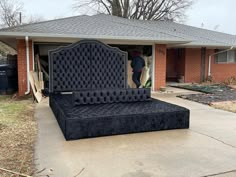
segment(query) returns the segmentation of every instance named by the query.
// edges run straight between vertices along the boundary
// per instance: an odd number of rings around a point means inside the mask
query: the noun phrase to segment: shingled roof
[[[31,24],[2,29],[0,31],[0,36],[23,36],[27,35],[33,37],[47,37],[80,38],[85,38],[123,40],[131,40],[148,41],[168,43],[178,43],[183,45],[192,46],[220,46],[224,47],[232,46],[236,46],[236,41],[235,36],[228,34],[213,31],[194,27],[176,23],[167,21],[153,21],[131,20],[127,19],[103,14],[91,16],[84,15],[65,18],[47,21]]]

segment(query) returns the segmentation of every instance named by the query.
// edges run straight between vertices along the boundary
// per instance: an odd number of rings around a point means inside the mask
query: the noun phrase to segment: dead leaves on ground
[[[15,100],[9,99],[0,99],[0,167],[5,169],[14,171],[19,173],[28,174],[32,174],[34,170],[33,165],[33,153],[34,145],[36,137],[37,129],[36,123],[33,116],[34,112],[34,105],[32,99],[20,100],[19,101]],[[0,176],[8,177],[9,176],[14,177],[20,175],[14,174],[10,174],[7,172],[0,171]]]

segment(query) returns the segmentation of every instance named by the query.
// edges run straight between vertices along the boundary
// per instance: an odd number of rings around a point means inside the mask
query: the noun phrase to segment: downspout
[[[33,71],[35,71],[35,63],[34,50],[34,43],[32,39],[32,59]]]
[[[208,66],[208,77],[212,76],[211,75],[211,62],[212,56],[222,53],[233,50],[234,47],[232,46],[231,48],[226,50],[214,53],[210,55],[209,54],[209,58],[208,63],[209,61]]]
[[[30,93],[30,89],[29,76],[29,70],[30,70],[29,66],[30,68],[29,63],[29,37],[27,36],[25,36],[26,50],[26,61],[27,73],[26,78],[27,76],[27,92],[26,90],[25,95],[29,94]]]
[[[151,75],[152,85],[151,83],[152,87],[152,91],[155,91],[155,56],[156,58],[155,53],[155,44],[153,44],[152,47],[152,77]]]

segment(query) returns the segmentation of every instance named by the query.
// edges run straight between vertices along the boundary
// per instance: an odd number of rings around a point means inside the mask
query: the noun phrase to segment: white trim
[[[155,44],[153,44],[152,47],[152,91],[155,91],[155,57],[156,59],[155,52]]]
[[[215,49],[216,47],[219,48],[226,49],[232,46],[233,45],[228,44],[212,43],[197,43],[195,44],[191,42],[183,44],[176,44],[178,45],[172,44],[170,44],[166,47],[171,48],[200,48],[205,47],[209,49]]]

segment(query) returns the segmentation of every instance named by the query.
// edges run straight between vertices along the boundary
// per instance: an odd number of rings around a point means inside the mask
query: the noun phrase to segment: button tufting
[[[50,85],[52,85],[52,91],[56,92],[69,91],[74,91],[83,89],[102,88],[126,88],[127,86],[126,66],[127,58],[127,54],[123,52],[116,50],[112,49],[108,46],[99,42],[93,41],[89,41],[86,43],[78,43],[69,47],[60,49],[55,52],[50,53],[50,67],[53,68],[52,73],[54,77],[50,77]]]
[[[150,89],[144,88],[142,89],[108,89],[88,90],[84,90],[73,92],[73,101],[74,105],[93,104],[109,103],[122,102],[126,102],[145,101],[149,101],[151,97],[150,96]]]

